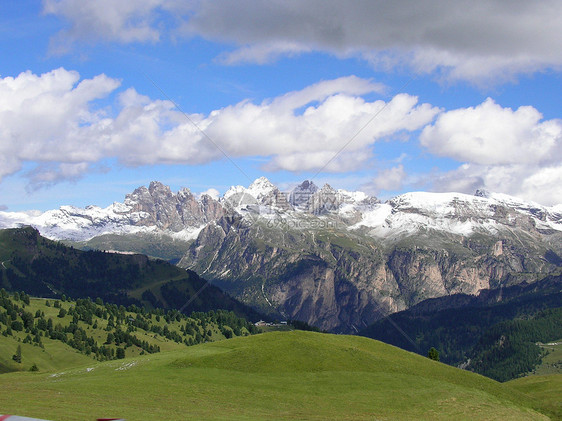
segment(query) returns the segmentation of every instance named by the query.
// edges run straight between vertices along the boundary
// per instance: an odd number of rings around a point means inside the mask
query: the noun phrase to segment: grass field
[[[4,412],[56,420],[93,420],[97,417],[122,417],[128,420],[244,419],[305,419],[316,420],[409,419],[454,420],[471,419],[502,420],[549,419],[533,409],[538,407],[533,399],[507,386],[475,374],[460,370],[367,338],[295,331],[291,332],[274,332],[198,345],[180,350],[99,363],[93,361],[79,367],[46,373],[19,372],[0,375],[0,407]]]
[[[517,391],[525,394],[532,398],[535,403],[540,403],[542,411],[557,420],[562,420],[562,374],[552,374],[548,375],[533,375],[517,379],[506,383],[510,387]]]
[[[27,371],[35,363],[41,371],[59,370],[64,368],[87,364],[95,360],[93,354],[89,357],[65,344],[57,340],[52,340],[46,335],[41,337],[44,348],[37,346],[37,344],[23,343],[24,338],[29,334],[25,331],[13,331],[11,336],[0,335],[0,373],[15,371]],[[41,298],[32,298],[24,310],[34,315],[38,311],[44,313],[44,319],[52,319],[54,324],[69,325],[73,319],[68,313],[63,317],[57,317],[61,307],[67,311],[77,303],[71,301],[62,302],[57,300],[58,307],[54,307],[55,300],[48,300]],[[182,343],[178,343],[159,334],[138,328],[133,333],[137,338],[152,345],[157,345],[162,352],[182,350],[187,347]],[[107,320],[93,316],[93,326],[80,320],[75,324],[82,329],[99,344],[104,344],[107,338]],[[162,327],[167,326],[170,332],[181,334],[181,326],[186,324],[186,320],[172,320],[168,323],[163,316],[158,319],[151,317],[149,322],[153,325]],[[226,339],[217,325],[211,323],[206,326],[206,331],[212,334],[205,336],[209,341]],[[145,353],[140,347],[133,345],[125,348],[125,357],[135,357]],[[19,344],[22,348],[22,364],[17,364],[11,359]],[[125,312],[125,316],[135,318],[135,313]],[[126,330],[128,326],[122,325],[119,329]],[[116,344],[106,345],[107,347],[116,348]],[[0,322],[0,331],[4,330]],[[247,333],[245,327],[242,333]],[[18,304],[23,304],[20,300]],[[182,338],[187,337],[182,334]],[[50,306],[45,305],[49,302]]]
[[[44,349],[33,345],[19,342],[13,338],[8,338],[2,337],[0,341],[0,373],[12,371],[27,370],[35,363],[43,371],[61,370],[70,367],[75,367],[90,363],[93,359],[75,350],[59,341],[51,340],[47,338],[43,339]],[[17,364],[12,360],[12,356],[15,352],[18,345],[21,345],[23,364]]]
[[[535,369],[533,374],[540,375],[558,374],[562,374],[562,339],[558,339],[560,340],[550,342],[545,344],[540,344],[540,347],[548,352],[546,356],[542,358],[541,364]]]
[[[505,383],[514,389],[531,397],[533,401],[542,404],[542,410],[554,419],[562,420],[562,339],[539,345],[550,353],[542,358],[541,364],[531,373],[527,376]]]

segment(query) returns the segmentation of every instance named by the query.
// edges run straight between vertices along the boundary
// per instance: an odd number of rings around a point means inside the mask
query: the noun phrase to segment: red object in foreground
[[[49,420],[45,420],[36,418],[23,417],[14,415],[1,415],[0,413],[0,421],[47,421]],[[97,421],[125,421],[124,419],[120,418],[98,418]]]

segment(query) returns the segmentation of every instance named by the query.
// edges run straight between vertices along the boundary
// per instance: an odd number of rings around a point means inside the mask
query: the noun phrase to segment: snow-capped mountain
[[[136,189],[130,194],[126,195],[124,202],[116,202],[105,208],[94,206],[79,208],[71,206],[63,206],[56,210],[50,210],[43,213],[33,212],[0,212],[0,228],[7,228],[25,225],[30,225],[36,228],[47,238],[59,240],[84,241],[105,234],[122,234],[155,233],[166,234],[178,239],[193,240],[204,225],[223,216],[224,210],[220,203],[207,195],[197,198],[185,187],[175,194],[171,192],[170,188],[158,182],[151,182],[148,188],[143,186]]]
[[[105,208],[90,206],[83,208],[65,206],[44,212],[0,212],[0,229],[24,225],[34,226],[45,236],[52,239],[82,241],[104,234],[127,234],[143,232],[161,233],[193,241],[203,227],[229,213],[235,212],[242,216],[248,215],[265,217],[275,215],[280,218],[298,218],[314,216],[334,219],[351,231],[362,230],[375,237],[385,239],[394,239],[412,234],[419,230],[434,230],[464,235],[480,232],[495,233],[499,230],[517,227],[545,232],[550,230],[562,231],[562,205],[546,207],[505,195],[479,191],[474,196],[457,193],[407,193],[382,203],[362,192],[351,192],[325,185],[321,189],[308,179],[289,192],[282,192],[264,176],[253,182],[248,188],[241,186],[231,187],[218,201],[205,194],[197,197],[186,187],[174,194],[169,187],[157,182],[151,182],[148,188],[142,186],[127,195],[122,203],[116,202]]]
[[[411,235],[421,230],[432,230],[467,236],[477,233],[497,234],[498,232],[517,228],[533,232],[547,233],[551,231],[562,231],[562,207],[545,207],[532,203],[526,203],[518,199],[505,195],[482,194],[479,190],[475,196],[457,193],[433,193],[419,192],[403,194],[390,200],[363,213],[360,221],[349,229],[369,228],[369,234],[381,238],[396,238]]]
[[[383,203],[361,192],[349,192],[326,185],[319,187],[307,180],[288,192],[283,192],[262,176],[248,187],[234,186],[217,200],[206,195],[196,196],[186,187],[175,193],[159,182],[138,188],[123,199],[105,208],[89,206],[84,209],[68,206],[45,212],[0,212],[0,229],[29,224],[51,239],[80,241],[83,246],[141,252],[179,261],[179,265],[196,271],[246,303],[285,317],[300,319],[332,331],[350,332],[369,324],[384,314],[405,309],[424,299],[462,292],[474,294],[484,288],[496,288],[524,281],[531,282],[543,274],[558,270],[562,265],[562,205],[546,207],[505,195],[479,191],[475,194],[414,192],[401,195]]]

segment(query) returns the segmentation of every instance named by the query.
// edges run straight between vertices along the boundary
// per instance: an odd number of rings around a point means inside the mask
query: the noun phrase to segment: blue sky
[[[366,1],[224,1],[138,0],[130,2],[62,0],[0,2],[0,210],[53,209],[65,204],[107,206],[135,188],[156,179],[176,189],[185,186],[198,193],[213,188],[222,193],[232,184],[248,185],[262,174],[285,190],[305,179],[351,190],[362,190],[384,199],[413,190],[473,192],[480,187],[549,205],[562,203],[562,42],[560,38],[562,5],[559,1],[530,2]]]

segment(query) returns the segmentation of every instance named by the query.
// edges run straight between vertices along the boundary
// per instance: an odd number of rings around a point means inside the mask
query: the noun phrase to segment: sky
[[[131,0],[126,2],[67,0],[0,1],[0,211],[49,210],[64,205],[104,207],[155,179],[176,190],[186,186],[196,193],[209,191],[223,193],[232,185],[247,185],[262,175],[286,191],[305,179],[343,189],[360,190],[384,200],[407,191],[459,192],[473,194],[477,188],[507,194],[548,206],[562,204],[562,3],[558,0],[530,1],[430,1],[240,0]]]

